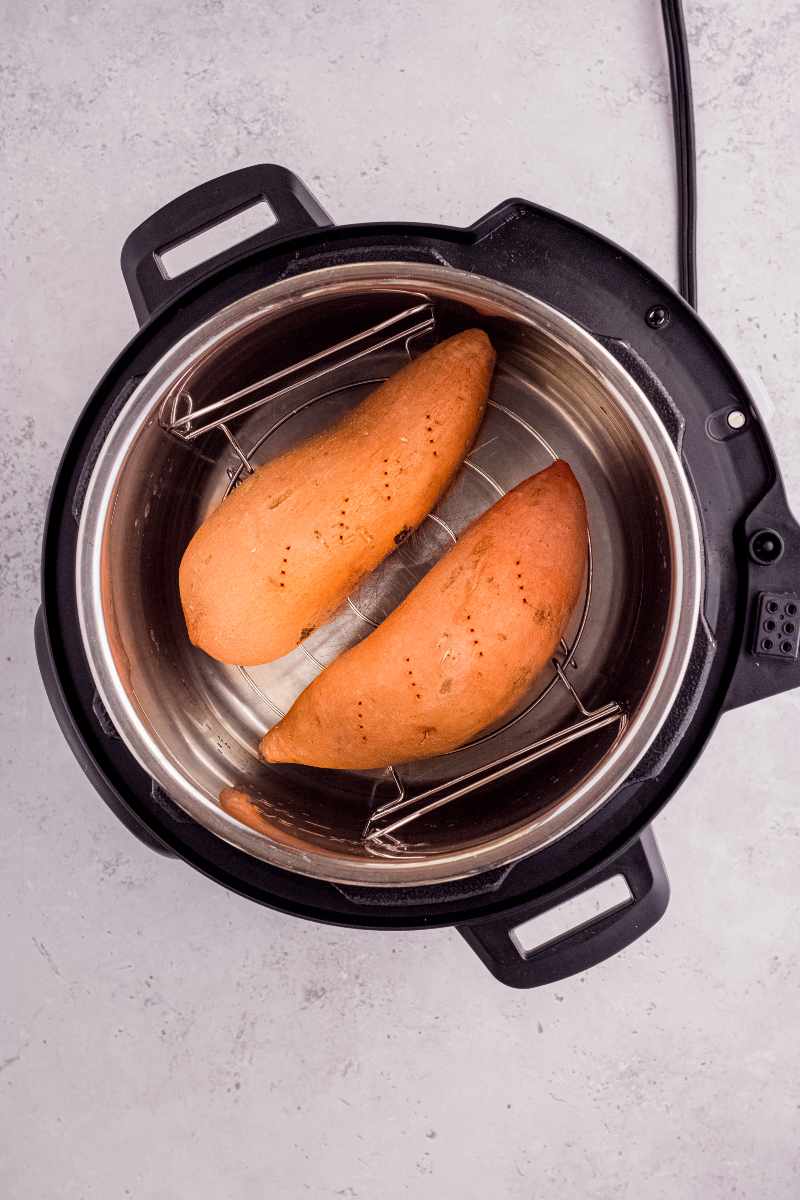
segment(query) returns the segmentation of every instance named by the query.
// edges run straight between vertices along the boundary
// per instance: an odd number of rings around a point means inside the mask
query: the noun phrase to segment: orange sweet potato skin
[[[470,329],[440,343],[385,382],[358,407],[333,426],[260,469],[229,495],[196,532],[183,555],[179,572],[180,595],[190,640],[210,655],[225,662],[249,665],[267,662],[286,654],[332,614],[358,581],[395,548],[396,541],[420,523],[444,491],[471,446],[485,410],[496,355],[485,333]]]
[[[272,831],[270,825],[248,793],[241,789],[230,787],[222,788],[219,797],[220,807],[229,815],[233,817],[241,823],[249,826],[259,832],[269,836]]]
[[[226,786],[219,794],[219,803],[222,810],[243,824],[281,844],[303,849],[306,844],[302,839],[292,835],[284,826],[278,828],[266,815],[258,803],[258,797],[244,789]]]
[[[261,754],[269,762],[291,761],[326,768],[366,769],[438,755],[464,744],[509,710],[524,695],[555,650],[581,589],[586,555],[586,514],[582,492],[568,464],[560,461],[516,487],[473,524],[394,612],[366,639],[343,654],[302,693],[285,717],[262,738]]]

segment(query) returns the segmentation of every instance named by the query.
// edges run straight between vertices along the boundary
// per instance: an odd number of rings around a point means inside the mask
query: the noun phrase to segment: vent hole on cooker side
[[[786,616],[793,617],[797,615],[797,605],[791,602],[786,605],[785,610]],[[776,609],[777,611],[777,604]]]
[[[774,619],[769,619],[764,622],[764,626],[765,631],[770,632],[775,631],[776,627],[776,623]]]
[[[783,633],[791,635],[795,630],[795,626],[793,622],[788,621],[783,624]]]
[[[771,651],[774,647],[774,641],[770,638],[765,638],[762,642],[762,648],[766,651]]]
[[[791,641],[784,641],[781,645],[781,649],[784,654],[789,654],[793,653],[793,645]]]
[[[774,601],[769,601],[766,605],[767,612],[773,614],[778,612],[779,607],[777,602],[773,600]],[[788,611],[788,605],[787,607],[787,613]]]

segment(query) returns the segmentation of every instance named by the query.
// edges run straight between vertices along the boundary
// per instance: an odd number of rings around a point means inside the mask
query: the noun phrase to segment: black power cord
[[[662,0],[662,11],[669,62],[676,161],[678,194],[679,290],[690,305],[696,309],[697,291],[696,237],[697,203],[695,136],[691,79],[687,36],[681,0]]]

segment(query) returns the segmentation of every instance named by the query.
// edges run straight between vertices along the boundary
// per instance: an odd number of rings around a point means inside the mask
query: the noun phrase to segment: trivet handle
[[[129,235],[124,244],[121,256],[122,273],[139,323],[143,324],[156,309],[203,277],[246,253],[331,223],[330,218],[304,184],[290,170],[274,164],[260,164],[231,172],[192,189],[158,210]],[[160,254],[260,202],[265,200],[276,220],[270,226],[172,278],[166,276],[159,259]]]
[[[618,857],[589,873],[559,894],[555,904],[552,899],[533,901],[500,917],[458,927],[459,931],[495,977],[508,986],[526,988],[552,983],[588,969],[625,948],[652,927],[664,913],[669,899],[669,884],[652,830],[648,829]],[[515,934],[526,922],[583,894],[615,876],[622,876],[631,895],[625,902],[596,916],[530,952],[523,949]]]

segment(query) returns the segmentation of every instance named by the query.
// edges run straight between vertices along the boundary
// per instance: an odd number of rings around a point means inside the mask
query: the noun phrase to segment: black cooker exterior
[[[308,919],[369,928],[398,929],[455,925],[497,978],[515,987],[535,986],[585,969],[630,943],[663,915],[670,888],[648,824],[685,777],[723,710],[800,685],[796,633],[790,651],[764,653],[758,634],[763,608],[773,594],[797,604],[800,590],[800,529],[788,509],[773,452],[745,385],[713,337],[681,297],[640,262],[587,228],[522,200],[507,200],[467,229],[390,223],[335,227],[301,182],[282,167],[261,165],[234,172],[195,189],[160,210],[130,236],[122,252],[122,268],[141,329],[101,380],[76,425],[55,479],[43,539],[42,602],[35,629],[39,668],[61,729],[94,787],[130,830],[159,852],[177,855],[221,884],[259,902]],[[676,445],[696,497],[704,544],[705,595],[689,668],[670,716],[643,761],[599,812],[554,845],[508,868],[450,884],[402,889],[344,887],[281,871],[232,847],[193,821],[144,773],[117,735],[95,691],[81,643],[75,592],[76,545],[83,494],[100,445],[134,385],[179,338],[232,301],[289,275],[352,261],[432,261],[503,281],[561,310],[603,342],[645,391]],[[164,278],[155,255],[261,199],[267,200],[277,219],[274,226],[172,281]],[[632,900],[526,955],[511,935],[521,923],[615,875],[625,876]],[[726,418],[732,411],[746,415],[743,427],[735,430]]]

